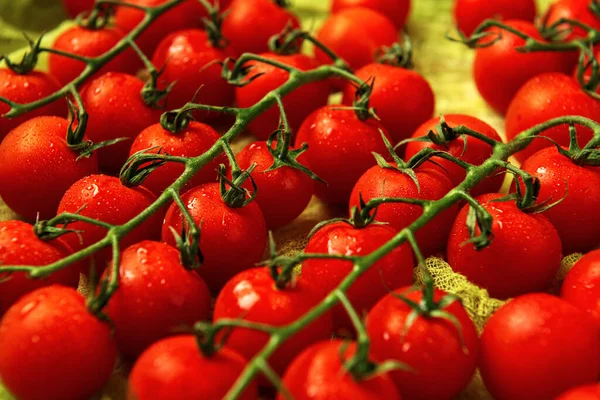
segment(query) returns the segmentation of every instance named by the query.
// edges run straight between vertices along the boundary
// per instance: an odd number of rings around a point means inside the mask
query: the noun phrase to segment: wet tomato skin
[[[359,7],[363,7],[371,9],[378,12],[392,20],[398,29],[402,29],[405,24],[411,8],[411,0],[333,0],[331,12],[336,13],[344,9]]]
[[[492,1],[484,0],[456,0],[454,7],[454,18],[459,28],[465,35],[470,36],[480,24],[487,19],[500,17],[501,20],[515,19],[533,22],[537,14],[536,5],[534,0],[520,0],[516,1],[510,0],[496,0]]]
[[[568,273],[563,282],[561,292],[561,297],[568,302],[591,315],[600,329],[600,250],[595,250],[581,257]]]

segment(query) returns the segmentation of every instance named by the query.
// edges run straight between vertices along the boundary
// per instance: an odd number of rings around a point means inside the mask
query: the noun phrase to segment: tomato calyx
[[[395,43],[390,46],[383,46],[378,52],[375,58],[376,62],[382,64],[408,69],[413,68],[412,57],[412,46],[411,41],[408,35],[405,35],[402,43]]]
[[[269,231],[269,258],[259,264],[268,268],[275,285],[278,290],[283,290],[295,286],[296,268],[299,264],[299,260],[293,257],[280,257],[277,251],[275,242],[272,231]]]
[[[415,172],[414,169],[424,162],[426,161],[416,158],[420,153],[419,153],[406,163],[396,152],[382,130],[380,130],[381,137],[393,161],[393,163],[388,162],[385,157],[380,154],[373,152],[373,154],[379,167],[386,169],[396,170],[409,176],[414,183],[420,192],[420,185]]]
[[[204,262],[204,258],[200,248],[200,244],[201,228],[194,222],[193,218],[186,218],[187,208],[185,213],[184,213],[182,226],[181,233],[179,233],[171,226],[169,227],[175,240],[177,249],[179,250],[180,256],[180,260],[185,269],[190,270],[195,270],[200,268]]]
[[[220,49],[227,47],[229,43],[228,39],[222,34],[222,26],[224,18],[223,14],[219,13],[221,12],[217,1],[214,6],[206,0],[198,0],[206,9],[208,16],[201,18],[210,42],[213,47]]]
[[[300,53],[302,44],[304,40],[309,40],[314,39],[309,33],[300,29],[294,29],[291,23],[288,23],[281,32],[271,37],[268,42],[270,51],[276,54],[285,55],[291,55]]]
[[[4,61],[8,69],[20,75],[24,75],[34,70],[37,64],[40,51],[41,42],[43,37],[43,34],[39,36],[37,40],[33,41],[25,32],[23,35],[27,42],[28,42],[29,48],[24,54],[20,62],[16,63],[13,62],[5,55],[0,56],[0,61]]]
[[[550,141],[556,148],[559,153],[568,158],[577,165],[582,166],[586,165],[589,166],[600,166],[600,150],[598,147],[597,140],[592,139],[583,149],[579,144],[576,128],[572,123],[569,126],[570,141],[568,150],[564,148],[554,140],[548,137],[540,136],[540,137]]]
[[[162,147],[153,147],[148,149],[140,150],[129,157],[121,168],[119,176],[121,184],[127,187],[134,187],[142,185],[145,179],[155,170],[168,162],[164,157],[169,155],[160,148]]]
[[[80,27],[85,29],[92,30],[97,30],[104,29],[109,23],[111,18],[114,14],[114,9],[112,5],[100,4],[95,4],[94,8],[88,12],[84,12],[77,16],[75,20]]]
[[[255,198],[257,194],[258,188],[251,174],[256,167],[256,163],[252,164],[247,170],[242,170],[237,163],[235,156],[228,143],[223,142],[223,148],[228,158],[231,169],[232,180],[228,179],[226,175],[226,166],[223,164],[220,165],[218,171],[221,198],[226,205],[231,208],[241,208],[251,203]],[[253,188],[251,192],[241,186],[249,179]]]

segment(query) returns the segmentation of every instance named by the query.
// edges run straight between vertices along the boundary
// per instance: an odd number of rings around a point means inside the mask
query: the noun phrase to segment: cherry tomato
[[[600,29],[600,20],[594,14],[590,8],[594,0],[557,0],[548,9],[544,18],[548,27],[556,23],[562,19],[574,20],[591,27],[595,29]],[[589,34],[581,27],[565,24],[564,28],[571,30],[565,40],[572,40],[578,38],[586,38]]]
[[[420,400],[431,400],[454,399],[468,385],[476,369],[479,344],[477,332],[473,323],[458,299],[442,310],[456,319],[461,329],[446,319],[418,315],[409,329],[405,331],[406,321],[413,310],[409,305],[395,296],[402,295],[418,304],[424,300],[422,290],[408,287],[399,289],[383,298],[372,308],[367,317],[367,328],[371,342],[371,355],[377,362],[392,359],[405,363],[413,368],[416,372],[400,371],[391,371],[391,376],[402,395],[409,399]],[[447,294],[436,288],[433,298],[434,302],[438,302]]]
[[[159,80],[163,86],[176,82],[167,97],[168,108],[178,108],[193,100],[197,103],[218,106],[231,106],[234,99],[234,87],[221,77],[221,66],[218,62],[226,60],[229,51],[214,47],[210,42],[206,32],[198,29],[188,29],[173,33],[163,39],[159,44],[152,58],[153,64],[158,68],[164,68]],[[219,115],[197,110],[194,114],[196,118],[205,120]]]
[[[58,214],[65,212],[74,213],[115,225],[124,224],[150,206],[156,198],[149,190],[142,187],[129,188],[122,185],[118,178],[102,175],[90,175],[74,183],[65,193],[58,207]],[[75,251],[94,244],[105,237],[107,229],[85,222],[78,221],[69,224],[67,228],[82,232],[64,234],[63,238]],[[119,245],[122,249],[146,239],[154,239],[158,237],[160,230],[161,214],[155,213],[121,240]],[[113,254],[110,246],[94,254],[95,266],[98,271],[102,272]]]
[[[480,165],[493,155],[493,147],[476,138],[469,136],[464,136],[451,140],[446,146],[437,145],[432,142],[411,142],[406,146],[405,159],[407,161],[420,151],[426,148],[432,148],[436,150],[445,151],[457,158],[473,165]],[[485,122],[477,118],[460,114],[443,115],[445,122],[452,128],[459,126],[465,126],[497,141],[502,141],[496,130]],[[449,160],[435,156],[431,159],[445,170],[453,185],[457,186],[464,181],[466,174],[465,170]],[[471,194],[475,196],[499,191],[504,181],[504,175],[496,175],[488,178],[471,190]],[[426,122],[415,131],[411,138],[425,137],[431,131],[435,130],[441,119],[436,117]],[[427,163],[428,167],[435,168],[439,166],[432,163]]]
[[[160,149],[171,156],[194,157],[201,155],[213,146],[220,136],[214,129],[207,125],[199,122],[191,121],[183,131],[177,133],[173,133],[166,130],[159,124],[152,125],[143,130],[135,139],[130,151],[130,155],[143,150],[154,148],[150,153],[157,153]],[[177,163],[167,163],[153,171],[144,181],[144,185],[158,196],[178,178],[184,172],[184,165]],[[217,175],[216,171],[219,165],[227,163],[225,155],[220,155],[201,169],[187,184],[186,189],[202,184],[216,181]]]
[[[223,348],[210,356],[204,356],[199,350],[196,337],[192,335],[181,335],[161,340],[154,344],[144,352],[135,364],[129,378],[128,393],[128,398],[140,400],[169,400],[173,399],[184,400],[222,400],[242,372],[247,362],[242,356],[228,348]],[[256,383],[252,382],[238,399],[244,400],[254,400],[258,399]]]
[[[268,41],[274,35],[278,34],[288,26],[293,29],[299,28],[300,24],[298,18],[275,1],[271,0],[233,0],[223,22],[222,29],[223,34],[229,41],[234,50],[239,54],[246,52],[253,53],[264,53],[269,51]]]
[[[460,212],[452,228],[447,248],[448,261],[454,271],[463,274],[469,281],[487,289],[491,296],[502,299],[536,291],[543,291],[549,287],[559,268],[562,256],[560,237],[548,219],[543,214],[529,214],[519,209],[514,201],[493,201],[504,196],[500,194],[487,194],[477,198],[478,202],[490,213],[493,219],[492,229],[493,237],[492,243],[487,247],[478,251],[472,243],[464,244],[470,237],[466,221],[470,205],[466,205]]]
[[[46,97],[60,90],[60,84],[51,76],[43,72],[38,71],[34,71],[24,74],[19,74],[5,68],[0,68],[0,80],[4,84],[0,86],[0,96],[20,104],[27,104]],[[10,119],[6,118],[0,118],[0,142],[10,131],[28,120],[38,116],[62,116],[67,114],[67,106],[64,100],[60,99],[42,107],[28,112],[24,115]],[[0,101],[0,115],[7,113],[11,108],[6,104]]]
[[[528,81],[517,93],[513,99],[506,115],[506,131],[507,139],[511,140],[523,131],[553,118],[572,115],[587,117],[595,121],[600,121],[600,102],[588,96],[573,78],[559,73],[545,73],[537,76]],[[564,124],[544,131],[543,135],[552,139],[562,146],[569,146],[569,134],[568,125]],[[552,145],[548,140],[536,138],[526,149],[516,154],[515,158],[521,162],[539,150]],[[578,127],[579,144],[583,147],[593,136],[592,131],[586,128]]]
[[[89,398],[102,388],[108,380],[113,369],[116,359],[116,347],[110,333],[110,326],[86,311],[85,300],[75,289],[56,285],[52,285],[27,294],[14,304],[4,316],[0,324],[0,374],[3,383],[13,395],[23,400],[36,399],[80,399]],[[44,377],[43,384],[40,384],[40,376]]]
[[[473,74],[479,93],[494,110],[501,114],[505,114],[512,100],[520,88],[533,77],[546,72],[557,72],[568,73],[572,72],[572,66],[561,52],[536,52],[524,53],[516,50],[525,45],[525,40],[514,34],[498,27],[492,27],[486,31],[500,36],[500,40],[488,47],[478,48],[475,57]],[[544,41],[533,23],[520,20],[507,20],[505,24],[538,40]]]
[[[359,195],[361,195],[366,203],[373,199],[383,197],[397,197],[414,198],[426,200],[437,200],[441,198],[452,189],[452,184],[445,173],[426,167],[417,168],[415,172],[419,182],[420,190],[408,175],[395,169],[388,169],[375,166],[365,172],[358,180],[351,194],[349,207],[360,206]],[[453,207],[437,215],[431,222],[416,232],[416,239],[424,256],[428,256],[444,251],[448,235],[457,212],[457,207]],[[389,203],[379,206],[376,217],[377,221],[387,223],[398,231],[412,224],[422,213],[422,208],[417,205],[413,205],[401,203]]]
[[[383,46],[390,46],[398,40],[398,34],[397,29],[393,22],[384,15],[365,7],[352,7],[354,8],[343,9],[327,18],[317,34],[317,39],[330,49],[337,55],[346,61],[352,69],[358,69],[372,62],[377,51]],[[316,48],[315,53],[317,60],[323,64],[331,64],[331,59],[322,51]]]
[[[319,297],[318,291],[303,277],[297,277],[287,288],[277,289],[268,268],[260,267],[243,271],[235,276],[224,286],[216,300],[213,319],[215,322],[227,318],[232,319],[241,318],[245,320],[277,326],[285,325],[294,321],[303,315],[318,303]],[[310,344],[330,338],[333,330],[330,314],[325,314],[288,340],[269,358],[269,364],[278,374],[282,374],[287,366],[295,356]],[[235,328],[227,335],[226,346],[236,351],[249,360],[267,344],[270,335],[251,329]]]
[[[385,157],[388,153],[381,135],[382,131],[390,141],[390,135],[380,122],[372,118],[362,121],[357,116],[353,110],[341,109],[335,106],[325,106],[315,111],[308,116],[300,128],[295,143],[296,147],[300,147],[303,143],[307,143],[309,148],[300,158],[313,172],[327,182],[327,185],[320,183],[315,184],[315,194],[326,202],[338,205],[346,205],[352,188],[360,176],[368,169],[377,163],[371,152],[379,153]]]
[[[110,299],[106,311],[115,328],[115,337],[120,353],[131,358],[137,357],[151,344],[174,333],[176,328],[183,326],[192,326],[195,322],[208,319],[212,305],[209,291],[203,280],[193,271],[186,270],[180,260],[180,253],[174,248],[161,242],[144,241],[127,248],[122,254],[119,272],[119,287]],[[114,267],[113,263],[103,274],[106,279]]]
[[[600,329],[600,250],[595,250],[582,257],[573,267],[568,273],[563,283],[561,293],[561,297],[568,302],[591,315],[595,320]]]
[[[239,208],[231,208],[222,200],[218,183],[207,183],[192,189],[183,195],[182,199],[192,217],[201,230],[200,249],[204,258],[204,262],[198,272],[202,276],[213,293],[217,293],[222,286],[231,278],[240,271],[250,268],[262,259],[266,245],[267,232],[264,217],[258,205],[254,202]],[[172,245],[176,244],[170,226],[178,233],[182,231],[182,212],[174,203],[169,209],[165,218],[162,229],[162,240]]]
[[[247,85],[236,88],[236,101],[238,106],[244,108],[253,106],[270,92],[284,84],[289,78],[289,73],[269,64],[257,62],[250,62],[246,64],[252,67],[246,79],[254,79]],[[319,81],[302,86],[282,99],[290,127],[294,133],[310,113],[318,108],[327,104],[331,85],[324,81]],[[279,126],[280,113],[278,107],[274,105],[251,122],[249,128],[252,134],[262,140],[266,140]],[[307,56],[298,54],[285,56],[267,53],[260,55],[265,58],[286,64],[304,71],[318,67],[317,61]],[[253,78],[258,75],[262,76]]]
[[[95,143],[124,137],[130,139],[98,150],[99,165],[102,169],[116,175],[127,159],[132,140],[141,131],[147,127],[159,121],[160,111],[145,104],[141,96],[141,91],[145,83],[135,76],[122,73],[109,72],[91,81],[83,90],[81,95],[85,109],[88,114],[88,121],[85,134]]]
[[[252,176],[258,188],[256,200],[262,211],[268,227],[274,229],[290,222],[300,215],[308,205],[314,192],[314,186],[311,178],[300,170],[285,166],[269,171],[267,170],[274,164],[274,157],[270,152],[266,142],[260,141],[251,144],[236,155],[236,159],[241,169],[248,169],[252,164],[256,164]],[[244,186],[251,191],[252,185],[248,183]]]
[[[113,48],[124,36],[119,29],[105,28],[95,30],[74,26],[58,35],[51,48],[61,51],[87,57],[95,57],[100,56]],[[56,54],[49,54],[48,60],[49,73],[64,86],[79,76],[85,70],[85,63],[77,60]],[[98,76],[110,71],[135,74],[140,66],[140,62],[132,49],[127,48],[100,69],[94,76]]]
[[[386,16],[400,29],[405,25],[411,6],[411,0],[333,0],[331,12],[336,13],[344,9],[359,7],[364,7],[378,12]]]
[[[567,391],[555,399],[557,400],[600,400],[600,384],[591,384],[589,385],[581,386]]]
[[[23,221],[0,221],[0,265],[4,266],[15,265],[44,266],[57,261],[71,254],[71,249],[63,243],[61,239],[49,241],[43,241],[37,237],[31,225]],[[28,279],[25,273],[15,272],[8,274],[0,274],[0,315],[1,315],[22,296],[36,289],[53,284],[60,284],[77,287],[79,281],[80,269],[74,264],[51,275],[46,279]],[[7,281],[1,282],[5,277]]]
[[[202,18],[207,16],[206,8],[197,0],[186,0],[162,15],[157,19],[136,39],[136,43],[146,55],[151,55],[163,38],[176,31],[203,27]],[[135,28],[144,18],[144,12],[135,8],[124,6],[120,6],[116,8],[115,19],[115,24],[125,32],[129,32]],[[139,6],[150,7],[157,7],[167,2],[169,0],[126,0],[127,3]],[[221,10],[225,10],[231,0],[217,0],[219,1],[207,0],[214,5],[218,3]]]
[[[347,293],[349,299],[360,315],[367,312],[377,301],[387,294],[389,290],[412,284],[414,262],[410,249],[407,244],[395,249],[389,254],[377,262],[354,283]],[[355,228],[345,222],[337,222],[326,225],[313,234],[310,238],[305,249],[305,253],[326,254],[359,255],[367,255],[376,250],[394,237],[398,231],[388,226],[382,225],[370,225],[364,228]],[[302,275],[309,283],[320,291],[322,297],[326,296],[340,284],[346,276],[352,272],[353,266],[351,261],[331,259],[310,259],[303,262],[302,267]],[[353,332],[352,325],[346,311],[341,305],[333,309],[334,326],[337,332]]]
[[[296,400],[330,399],[374,400],[378,399],[400,400],[401,398],[388,373],[376,374],[361,380],[355,379],[349,372],[344,369],[344,362],[350,359],[356,352],[356,346],[354,342],[350,343],[339,340],[318,342],[309,347],[297,356],[287,369],[283,379],[283,385]],[[283,400],[289,398],[280,393],[276,399]]]
[[[409,137],[420,125],[432,117],[434,111],[435,101],[434,94],[428,82],[417,72],[393,66],[373,63],[360,68],[355,74],[364,81],[374,77],[374,86],[370,98],[369,105],[374,108],[383,125],[388,129],[394,142],[398,142]],[[351,106],[355,98],[356,87],[347,82],[344,91],[343,104]],[[406,96],[410,92],[410,101]]]
[[[484,328],[481,338],[480,369],[485,385],[496,400],[551,400],[567,389],[577,386],[596,382],[600,369],[600,346],[596,328],[590,319],[582,312],[563,300],[545,293],[535,293],[521,296],[507,303],[491,317]]]
[[[0,144],[0,195],[8,207],[28,220],[45,219],[54,216],[62,195],[74,182],[83,177],[97,172],[97,157],[93,154],[88,158],[84,157],[78,160],[79,153],[70,149],[66,141],[68,122],[63,118],[52,116],[43,116],[28,120],[11,131]]]
[[[544,214],[556,229],[561,239],[564,254],[589,251],[600,242],[600,226],[593,222],[600,219],[600,168],[576,164],[569,158],[559,153],[555,146],[540,150],[525,161],[521,168],[539,179],[541,187],[538,197],[538,202],[547,202],[552,203],[564,198],[560,203],[544,212]],[[520,187],[524,189],[522,182]]]
[[[503,20],[514,19],[523,20],[533,22],[536,16],[536,5],[534,0],[456,0],[454,7],[454,17],[460,31],[469,37],[478,26],[487,19],[498,18]]]
[[[94,6],[96,0],[62,0],[62,3],[65,10],[70,17],[74,18],[84,11],[90,11]]]

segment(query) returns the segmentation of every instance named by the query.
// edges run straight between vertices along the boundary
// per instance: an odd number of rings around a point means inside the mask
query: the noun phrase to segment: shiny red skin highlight
[[[203,356],[199,349],[196,337],[192,335],[181,335],[161,340],[154,344],[144,352],[134,365],[129,380],[127,400],[170,400],[175,398],[179,400],[222,400],[248,363],[242,356],[226,347],[209,357]],[[252,382],[239,398],[243,400],[254,400],[258,399],[256,382]]]
[[[119,274],[119,286],[108,303],[106,312],[114,326],[114,336],[121,354],[129,358],[134,358],[140,355],[147,347],[161,339],[175,334],[177,328],[184,326],[192,326],[195,322],[209,319],[212,303],[209,291],[202,278],[194,271],[186,270],[181,263],[179,251],[165,243],[149,241],[143,241],[125,249],[121,255]],[[113,267],[112,262],[103,275],[108,280]]]
[[[331,9],[332,13],[336,13],[344,9],[359,7],[365,7],[378,12],[387,17],[395,24],[398,29],[402,29],[406,22],[411,8],[411,0],[333,0]]]
[[[159,121],[162,110],[153,108],[145,104],[141,96],[141,91],[144,86],[144,82],[135,76],[116,72],[109,72],[91,81],[82,91],[81,95],[85,109],[88,114],[88,122],[86,128],[86,134],[94,143],[121,138],[128,138],[126,140],[98,150],[99,168],[116,176],[129,156],[129,149],[134,138],[145,128]]]
[[[80,399],[89,398],[100,390],[109,379],[116,361],[116,347],[110,332],[110,326],[89,313],[85,304],[85,298],[72,288],[57,285],[53,285],[32,292],[22,298],[9,309],[0,323],[0,373],[3,383],[12,394],[23,400],[64,399]],[[44,384],[40,384],[40,377],[44,377]]]
[[[383,297],[392,289],[412,284],[414,262],[411,250],[407,244],[397,248],[376,263],[357,280],[347,291],[348,298],[360,316],[366,313]],[[394,237],[398,231],[388,226],[382,225],[370,225],[364,228],[357,229],[344,222],[336,222],[324,226],[311,236],[305,249],[305,253],[355,255],[367,255],[376,250]],[[340,284],[346,276],[352,272],[353,266],[351,261],[331,259],[311,259],[303,262],[302,267],[302,276],[312,286],[318,289],[322,297],[326,296]],[[353,333],[354,329],[345,309],[341,305],[333,309],[334,327],[337,332],[348,332]]]
[[[327,104],[331,86],[325,81],[318,81],[300,87],[282,99],[288,120],[293,133],[297,131],[305,119],[315,110]],[[289,78],[289,73],[271,65],[252,61],[245,64],[252,67],[246,79],[250,80],[257,75],[263,74],[246,85],[235,89],[236,102],[239,107],[246,108],[252,106],[261,100],[268,93],[284,84]],[[251,122],[248,128],[252,134],[261,140],[266,140],[279,126],[280,112],[276,104],[260,115]],[[315,60],[305,55],[298,54],[294,55],[278,55],[270,53],[265,53],[260,56],[306,71],[320,66]]]
[[[351,68],[355,70],[373,62],[377,51],[383,46],[390,46],[398,40],[398,31],[393,22],[384,15],[365,7],[355,7],[344,9],[328,17],[318,32],[316,38],[336,54],[347,62]],[[315,54],[318,61],[323,64],[331,64],[333,60],[322,51],[316,48]]]
[[[111,50],[123,37],[123,33],[117,28],[105,28],[94,30],[83,28],[76,25],[60,34],[51,47],[54,49],[90,58],[100,56]],[[51,53],[48,57],[49,73],[64,86],[76,78],[84,71],[85,63],[74,59]],[[97,77],[107,72],[119,72],[135,74],[140,67],[141,63],[132,49],[127,48],[97,71],[93,76]]]
[[[61,86],[55,78],[46,73],[39,71],[34,71],[24,74],[18,74],[6,68],[0,68],[0,96],[20,104],[27,104],[46,97],[60,90]],[[0,141],[13,129],[19,125],[35,117],[42,116],[66,116],[68,111],[66,103],[64,99],[59,99],[49,104],[28,112],[24,115],[9,119],[0,116]],[[0,103],[0,115],[3,115],[10,111],[10,106],[4,103]]]
[[[267,232],[264,217],[257,203],[253,202],[241,208],[231,208],[224,203],[221,197],[218,183],[207,183],[192,189],[182,196],[183,201],[197,225],[201,227],[200,249],[204,258],[203,266],[197,272],[203,277],[212,293],[217,293],[229,279],[241,271],[251,268],[262,259],[266,245]],[[170,227],[180,234],[182,230],[182,214],[176,204],[172,204],[167,212],[162,229],[162,240],[171,245],[177,245]]]
[[[558,73],[545,73],[537,76],[528,81],[517,93],[513,99],[506,115],[506,132],[507,140],[512,140],[523,131],[553,118],[574,115],[586,117],[596,121],[600,121],[600,101],[589,97],[572,77]],[[549,137],[562,146],[569,146],[569,134],[568,125],[566,124],[547,129],[543,135]],[[543,148],[552,146],[552,143],[545,139],[536,138],[526,149],[514,155],[518,161],[522,162],[536,152]],[[592,130],[582,127],[577,128],[579,143],[582,147],[593,137]]]
[[[407,161],[421,150],[428,148],[447,152],[459,159],[476,166],[480,165],[492,155],[493,151],[492,146],[476,138],[465,135],[467,143],[465,148],[464,137],[459,137],[447,144],[447,147],[429,142],[411,142],[406,145],[404,160]],[[463,125],[501,143],[501,138],[495,129],[480,119],[471,116],[459,114],[450,114],[442,116],[449,127],[455,127]],[[464,181],[466,174],[465,169],[448,160],[435,156],[431,159],[444,168],[440,169],[452,180],[453,186],[457,186]],[[499,191],[504,181],[504,175],[500,174],[487,178],[470,191],[475,196]],[[426,137],[430,131],[435,131],[441,117],[436,117],[426,122],[415,131],[411,138]],[[426,163],[427,166],[435,169],[440,167],[432,163]]]
[[[561,292],[561,297],[578,308],[588,313],[595,321],[600,330],[600,250],[595,250],[582,257],[572,268],[568,273],[563,282]]]
[[[300,156],[299,161],[305,164],[317,175],[328,184],[315,182],[315,194],[327,203],[338,205],[346,205],[352,188],[363,173],[377,163],[371,152],[379,153],[388,159],[388,153],[381,135],[382,131],[391,142],[390,135],[380,122],[372,118],[362,121],[358,118],[353,110],[341,109],[336,106],[325,106],[315,111],[309,115],[300,128],[294,146],[299,147],[304,143],[308,143],[308,150]]]
[[[525,213],[517,208],[515,201],[494,202],[502,196],[501,194],[486,194],[475,198],[493,217],[492,229],[494,239],[488,247],[478,251],[472,243],[464,244],[470,237],[466,223],[469,205],[464,206],[455,221],[448,241],[447,258],[454,271],[463,275],[471,282],[487,290],[492,297],[503,299],[537,291],[543,291],[549,287],[559,268],[562,257],[562,247],[558,233],[547,218],[542,214]],[[478,227],[476,233],[480,232]]]
[[[349,209],[360,204],[359,195],[361,193],[365,202],[381,197],[401,197],[428,200],[439,200],[454,187],[445,173],[426,167],[417,168],[415,172],[420,185],[420,191],[408,175],[397,170],[374,166],[365,172],[358,180],[352,191],[350,198]],[[422,252],[425,257],[444,251],[450,228],[459,209],[455,206],[434,217],[432,221],[416,232],[416,239]],[[377,221],[386,223],[398,231],[412,224],[422,213],[422,208],[417,205],[398,203],[390,203],[379,206],[376,217]]]
[[[153,148],[155,148],[147,153],[157,153],[160,149],[171,156],[190,157],[197,157],[209,150],[221,136],[210,126],[199,122],[191,121],[183,131],[176,133],[172,133],[166,130],[158,123],[149,126],[136,137],[128,154],[132,155],[137,152]],[[143,185],[158,196],[178,178],[184,171],[184,165],[177,163],[168,163],[157,168],[144,180]],[[221,154],[204,166],[184,187],[183,191],[205,183],[215,182],[217,178],[217,169],[220,164],[227,164],[227,159],[225,155]]]
[[[283,326],[296,320],[319,303],[319,294],[315,287],[304,277],[298,276],[289,287],[282,289],[276,287],[268,268],[261,267],[247,270],[236,275],[224,286],[216,300],[213,319],[214,323],[224,318],[233,319],[240,318],[244,320],[276,326]],[[331,314],[324,314],[281,345],[269,359],[269,364],[278,374],[282,374],[295,356],[308,346],[319,341],[331,339],[332,330]],[[238,352],[247,359],[252,359],[267,343],[270,336],[266,333],[244,328],[234,328],[228,336],[226,346]],[[258,382],[262,385],[267,382]]]
[[[430,85],[419,73],[403,68],[375,63],[371,63],[359,69],[355,74],[364,81],[374,78],[374,86],[370,98],[369,106],[374,108],[383,125],[387,128],[395,144],[411,136],[417,128],[433,116],[435,105],[435,97]],[[342,103],[351,107],[355,98],[356,87],[349,82],[345,85]]]
[[[571,389],[557,397],[556,400],[600,400],[600,384],[591,384],[587,385],[578,387]]]
[[[561,72],[567,74],[572,71],[572,66],[567,57],[563,53],[550,51],[525,53],[516,50],[525,45],[525,40],[512,33],[500,28],[492,27],[486,31],[498,35],[502,38],[491,46],[477,49],[474,62],[473,71],[474,79],[480,94],[489,105],[498,113],[505,114],[512,100],[520,88],[528,81],[538,75],[549,72]],[[517,20],[507,20],[505,24],[540,41],[545,42],[532,22]]]
[[[516,19],[530,22],[534,22],[537,13],[535,0],[456,0],[454,7],[454,18],[460,30],[469,37],[481,23],[490,18],[498,18],[502,20]]]
[[[80,153],[70,150],[66,141],[68,122],[63,118],[52,116],[43,116],[30,119],[11,131],[0,144],[0,195],[8,207],[29,221],[34,221],[39,216],[40,220],[48,219],[56,215],[56,210],[65,191],[78,180],[88,175],[96,173],[98,169],[96,156],[78,159]]]
[[[317,343],[309,347],[297,356],[287,369],[283,379],[284,386],[296,400],[377,400],[381,399],[392,400],[401,400],[401,396],[390,378],[389,373],[378,374],[360,381],[355,380],[349,372],[344,369],[343,361],[351,359],[357,350],[354,342],[349,343],[341,340],[331,340]],[[276,399],[285,400],[285,396],[280,393]]]
[[[447,320],[439,318],[418,316],[405,335],[405,322],[412,310],[406,303],[393,295],[402,295],[417,303],[421,302],[423,295],[422,290],[405,287],[385,296],[372,308],[367,317],[367,329],[371,342],[370,353],[375,360],[380,362],[391,359],[405,363],[416,371],[393,371],[389,373],[403,397],[409,400],[453,400],[469,384],[476,368],[479,349],[479,340],[475,327],[459,300],[455,301],[442,310],[456,318],[462,330],[462,341],[456,326]],[[434,300],[439,301],[447,294],[435,288]]]
[[[247,169],[253,164],[257,164],[251,176],[259,189],[255,200],[261,209],[268,227],[272,229],[283,226],[297,218],[307,207],[312,197],[314,190],[313,180],[303,172],[297,169],[285,166],[267,172],[274,162],[274,158],[269,150],[266,142],[260,141],[251,144],[235,156],[241,170]],[[245,186],[248,190],[252,190],[252,185],[246,182]]]
[[[555,146],[541,150],[530,157],[522,164],[521,169],[538,178],[541,186],[538,198],[538,203],[548,202],[550,204],[564,198],[561,202],[543,213],[557,230],[561,240],[564,254],[569,254],[577,252],[587,252],[600,243],[600,227],[597,223],[600,219],[600,168],[575,164],[571,159],[560,154]],[[522,190],[525,186],[520,183]]]
[[[168,109],[178,108],[193,100],[197,103],[216,106],[231,106],[234,99],[234,87],[221,77],[221,66],[219,62],[224,61],[229,55],[229,51],[225,49],[218,49],[211,44],[205,31],[198,29],[188,29],[173,33],[163,39],[159,44],[152,57],[153,64],[158,68],[164,68],[159,80],[160,87],[165,88],[169,84],[176,82],[167,97]],[[192,114],[199,120],[215,119],[219,114],[202,111],[196,111]]]
[[[118,178],[104,175],[90,175],[74,183],[65,193],[59,205],[57,214],[64,212],[75,213],[111,224],[116,225],[124,224],[139,214],[151,205],[157,199],[150,191],[142,186],[130,188],[123,186]],[[83,231],[78,236],[75,232],[66,234],[61,237],[76,251],[95,243],[104,238],[106,234],[106,229],[86,222],[79,221],[69,224],[69,228],[78,231]],[[159,237],[162,214],[159,210],[120,240],[120,247],[123,249],[142,240],[151,240]],[[97,252],[92,256],[95,261],[96,270],[102,272],[112,257],[112,250],[110,246]]]
[[[597,329],[593,322],[584,313],[565,301],[545,293],[533,293],[516,298],[503,306],[488,320],[481,337],[481,348],[479,366],[485,385],[494,398],[498,400],[551,400],[566,390],[577,386],[596,382],[600,369],[600,348]]]
[[[50,241],[44,241],[38,238],[34,232],[32,225],[21,221],[9,220],[0,222],[0,265],[4,266],[15,265],[44,266],[60,260],[73,252],[60,238]],[[24,272],[14,272],[10,274],[0,274],[0,279],[7,278],[5,282],[0,282],[0,315],[4,314],[6,310],[22,296],[39,288],[55,284],[61,284],[66,286],[77,287],[80,276],[80,268],[75,264],[56,272],[44,279],[28,279]]]

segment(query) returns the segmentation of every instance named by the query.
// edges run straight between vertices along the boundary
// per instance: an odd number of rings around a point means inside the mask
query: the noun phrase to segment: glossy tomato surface
[[[561,289],[561,297],[578,308],[586,312],[593,317],[600,328],[600,250],[596,250],[587,254],[576,263],[566,276]]]
[[[454,4],[454,17],[458,27],[465,35],[470,36],[477,27],[487,19],[500,19],[502,20],[515,19],[533,22],[536,16],[536,4],[534,0],[456,0]]]
[[[371,9],[378,12],[392,20],[398,29],[401,29],[405,24],[411,8],[411,0],[333,0],[331,8],[332,13],[336,13],[344,9],[359,7],[363,7]]]

